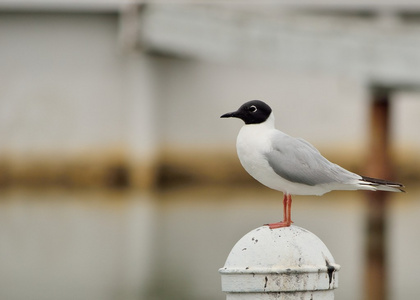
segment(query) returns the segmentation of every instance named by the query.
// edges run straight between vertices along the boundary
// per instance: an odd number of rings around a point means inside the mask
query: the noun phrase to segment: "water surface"
[[[248,188],[244,187],[222,188],[207,187],[203,188],[180,188],[151,193],[132,191],[113,192],[105,191],[34,190],[14,189],[0,192],[0,299],[90,299],[94,300],[135,299],[226,299],[221,290],[219,268],[223,266],[231,248],[247,232],[266,223],[280,220],[282,216],[282,194],[265,188]],[[363,285],[363,253],[365,204],[363,192],[333,192],[320,197],[299,196],[293,199],[292,218],[296,225],[306,228],[320,237],[329,248],[335,259],[341,266],[337,299],[362,299]],[[409,194],[392,194],[389,204],[388,233],[390,280],[390,299],[414,299],[420,291],[417,282],[417,271],[420,267],[418,251],[420,244],[418,229],[420,225],[420,189],[409,189]]]

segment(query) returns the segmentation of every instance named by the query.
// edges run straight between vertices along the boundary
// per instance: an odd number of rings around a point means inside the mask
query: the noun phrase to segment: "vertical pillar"
[[[367,223],[365,242],[366,246],[365,263],[365,299],[374,300],[387,300],[387,286],[386,241],[387,192],[367,192]],[[383,88],[372,88],[371,93],[370,115],[369,154],[367,169],[367,175],[372,177],[389,179],[390,175],[389,139],[390,99],[391,90]]]
[[[126,137],[126,142],[128,146],[128,163],[130,167],[130,176],[132,186],[148,189],[154,186],[156,178],[156,170],[158,155],[158,130],[156,121],[157,101],[154,91],[154,68],[152,59],[142,52],[125,54],[125,75],[123,83],[127,109],[125,123],[127,124]]]
[[[122,58],[122,92],[124,104],[127,109],[124,120],[123,120],[127,126],[125,140],[128,150],[128,157],[129,173],[132,186],[148,189],[155,185],[156,177],[156,173],[158,145],[157,112],[157,99],[155,93],[155,66],[152,58],[145,53],[142,48],[140,30],[142,23],[142,14],[144,11],[144,6],[137,3],[133,3],[123,6],[120,13],[119,36],[120,51]]]
[[[253,300],[257,299],[264,300],[278,299],[287,300],[297,299],[310,300],[334,300],[334,291],[338,286],[338,271],[340,266],[335,263],[333,258],[327,247],[317,236],[305,229],[293,225],[285,228],[271,229],[267,226],[260,227],[248,233],[238,241],[229,254],[224,267],[219,270],[222,277],[222,289],[226,294],[226,300]]]

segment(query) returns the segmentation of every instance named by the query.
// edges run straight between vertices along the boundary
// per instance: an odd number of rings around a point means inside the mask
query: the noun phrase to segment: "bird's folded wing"
[[[344,168],[332,163],[322,156],[318,150],[305,140],[282,134],[273,135],[272,142],[272,150],[265,154],[270,165],[277,174],[283,178],[292,182],[304,184],[312,186],[320,184],[331,183],[349,183],[360,178],[360,176],[344,169]]]

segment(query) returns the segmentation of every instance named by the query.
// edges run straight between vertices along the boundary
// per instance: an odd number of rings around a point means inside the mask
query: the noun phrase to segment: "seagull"
[[[275,120],[272,110],[269,105],[259,100],[252,100],[243,104],[237,111],[224,114],[220,118],[240,118],[245,124],[238,133],[236,145],[238,157],[245,170],[255,179],[264,185],[272,189],[283,192],[283,211],[284,217],[282,222],[267,224],[270,229],[288,227],[293,223],[291,219],[291,208],[292,200],[291,195],[322,195],[333,190],[360,190],[404,192],[402,184],[385,180],[361,176],[345,169],[340,166],[329,161],[312,145],[303,139],[290,136],[275,128]]]

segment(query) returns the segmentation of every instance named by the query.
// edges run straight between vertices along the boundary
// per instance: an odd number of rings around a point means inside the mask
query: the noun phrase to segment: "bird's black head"
[[[262,123],[266,121],[270,115],[272,111],[268,105],[262,101],[258,100],[253,100],[245,103],[235,112],[227,113],[221,116],[221,118],[226,118],[233,117],[242,119],[246,124],[258,124]]]

